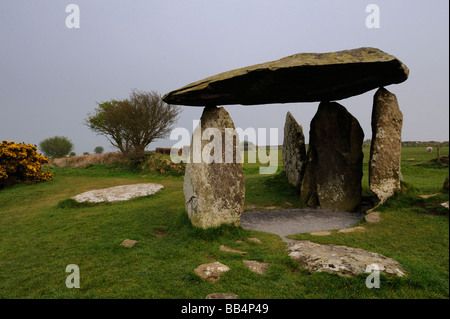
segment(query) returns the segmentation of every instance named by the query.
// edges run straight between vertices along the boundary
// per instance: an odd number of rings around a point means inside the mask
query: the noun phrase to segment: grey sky
[[[386,87],[397,96],[404,117],[403,140],[449,140],[449,4],[447,0],[420,1],[371,1],[217,0],[150,0],[144,1],[88,0],[54,0],[40,1],[0,0],[0,139],[37,144],[43,139],[57,135],[67,136],[74,142],[77,153],[92,152],[95,147],[101,145],[108,151],[113,150],[107,140],[91,132],[82,123],[88,113],[93,111],[97,102],[127,98],[132,88],[146,91],[155,90],[163,94],[197,80],[232,69],[278,59],[293,54],[303,52],[325,52],[369,46],[378,48],[397,57],[410,68],[410,78],[404,83]],[[291,111],[308,136],[309,124],[317,109],[318,103],[294,103],[257,106],[225,106],[238,128],[279,127],[279,142],[281,143],[286,112]],[[361,95],[339,101],[357,118],[364,130],[365,139],[371,138],[370,119],[374,90]],[[192,120],[200,117],[202,109],[184,106],[177,126],[192,130]],[[367,14],[364,9],[372,2],[380,7],[380,29],[368,29],[365,24]],[[80,29],[66,29],[66,6],[71,3],[77,4],[80,9]],[[167,139],[152,143],[150,150],[157,146],[169,147],[178,142]]]

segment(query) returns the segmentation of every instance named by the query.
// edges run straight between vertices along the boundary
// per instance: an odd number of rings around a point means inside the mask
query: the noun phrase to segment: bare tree
[[[147,92],[132,90],[129,98],[124,100],[112,100],[107,102],[99,103],[93,114],[88,114],[88,118],[85,121],[85,125],[98,134],[106,136],[113,146],[117,147],[125,156],[132,157],[138,161],[142,160],[144,156],[146,147],[153,141],[157,139],[162,138],[169,134],[181,111],[180,107],[167,104],[162,101],[160,96],[156,91]]]

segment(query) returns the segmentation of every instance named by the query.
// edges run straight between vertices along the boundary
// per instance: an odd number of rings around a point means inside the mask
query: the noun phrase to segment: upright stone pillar
[[[369,165],[369,189],[374,192],[378,198],[379,204],[383,203],[398,190],[400,189],[401,171],[401,134],[403,119],[403,115],[399,108],[396,96],[384,88],[379,88],[374,96],[371,122],[372,130],[372,136]]]
[[[233,121],[226,110],[221,107],[210,106],[205,108],[201,117],[201,124],[195,129],[192,139],[190,154],[190,161],[186,166],[183,189],[185,198],[185,207],[190,220],[195,227],[205,228],[217,227],[223,224],[239,225],[241,214],[243,210],[245,194],[244,176],[241,161],[238,137]]]
[[[292,114],[289,111],[286,115],[286,119],[284,129],[284,134],[282,158],[285,172],[289,182],[296,187],[300,186],[306,166],[306,152],[304,135],[302,126],[298,124]]]
[[[342,211],[353,211],[360,205],[362,188],[361,187],[363,154],[362,149],[364,134],[357,120],[341,105],[335,102],[321,102],[317,112],[311,122],[310,129],[310,139],[307,165],[301,188],[301,198],[310,206]]]

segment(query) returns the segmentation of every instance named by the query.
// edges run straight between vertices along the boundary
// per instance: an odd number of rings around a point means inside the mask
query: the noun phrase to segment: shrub
[[[102,154],[104,152],[104,148],[101,146],[96,146],[94,150],[95,154]]]
[[[51,158],[60,158],[65,156],[69,154],[73,149],[73,144],[68,138],[59,136],[54,136],[56,137],[48,138],[40,142],[39,146],[43,153],[47,156]]]
[[[0,145],[0,188],[13,185],[17,183],[23,182],[30,184],[52,180],[52,175],[51,171],[42,171],[42,164],[45,164],[49,162],[48,158],[39,154],[36,146],[29,144],[27,145],[23,143],[17,144],[13,142],[2,141]]]
[[[164,154],[156,153],[151,152],[147,155],[145,160],[141,167],[142,169],[151,171],[152,172],[158,172],[165,175],[173,175],[178,176],[184,174],[186,164],[182,163],[177,164],[172,162],[170,156]]]

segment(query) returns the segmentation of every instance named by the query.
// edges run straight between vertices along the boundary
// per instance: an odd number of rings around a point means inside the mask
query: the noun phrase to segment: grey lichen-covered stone
[[[194,131],[190,154],[190,161],[186,166],[183,189],[185,198],[185,207],[190,220],[194,227],[206,228],[217,227],[223,224],[239,225],[242,211],[244,206],[245,190],[243,169],[239,157],[239,141],[236,133],[234,142],[225,145],[226,139],[225,135],[236,129],[228,113],[224,108],[206,107],[203,112],[200,125]],[[217,128],[220,132],[222,140],[222,154],[217,153],[220,160],[209,163],[201,154],[205,155],[204,149],[211,141],[201,139],[202,132],[209,128]],[[227,150],[233,152],[232,161],[226,158]],[[194,139],[202,142],[197,145]],[[214,155],[219,151],[214,149]]]
[[[307,164],[301,187],[301,198],[308,206],[326,209],[350,212],[356,210],[360,204],[362,188],[361,186],[363,153],[362,146],[364,135],[363,131],[357,120],[341,105],[335,102],[321,102],[318,110],[311,122],[310,129],[310,139]]]
[[[382,255],[357,248],[337,245],[322,245],[305,240],[293,242],[287,249],[290,257],[297,261],[311,272],[324,272],[336,274],[343,276],[348,277],[371,272],[367,267],[375,264],[378,268],[379,272],[389,276],[404,276],[406,272],[397,261]]]
[[[136,197],[147,196],[155,193],[159,191],[163,188],[163,185],[151,183],[143,183],[139,184],[124,185],[101,189],[88,191],[80,194],[73,197],[73,199],[79,202],[97,203],[100,202],[115,202],[124,201],[132,199]]]
[[[372,137],[369,164],[369,184],[370,190],[374,192],[378,198],[379,202],[378,204],[382,204],[398,190],[401,186],[401,135],[403,119],[403,115],[399,108],[396,96],[384,88],[379,88],[374,96],[371,125],[372,125]]]
[[[305,139],[304,137],[302,125],[299,125],[291,113],[287,111],[284,129],[284,135],[282,157],[285,172],[288,179],[289,183],[296,187],[300,186],[305,171],[307,158],[306,157]]]
[[[278,60],[250,66],[221,73],[190,84],[166,94],[163,99],[166,103],[195,106],[240,104],[251,105],[274,103],[329,101],[344,99],[379,87],[402,82],[408,78],[409,72],[408,68],[395,57],[375,48],[364,47],[356,49],[325,53],[299,53]]]
[[[213,263],[203,264],[197,267],[194,271],[198,276],[213,283],[217,282],[220,278],[222,274],[230,270],[231,269],[227,266],[219,262],[215,262]]]

